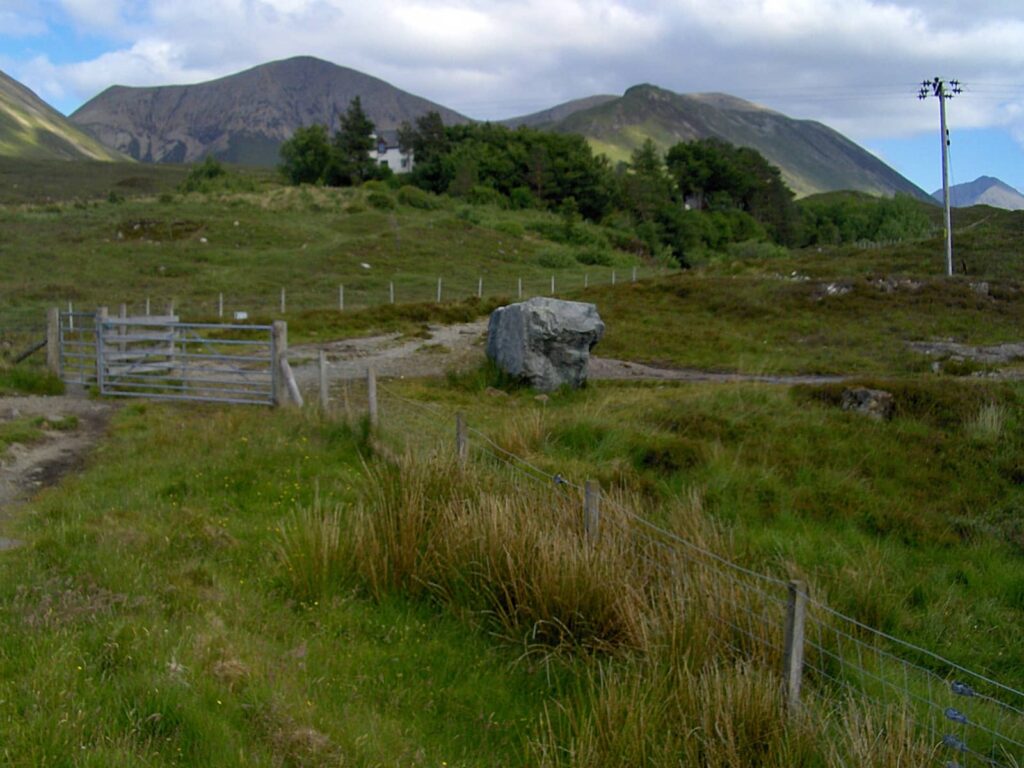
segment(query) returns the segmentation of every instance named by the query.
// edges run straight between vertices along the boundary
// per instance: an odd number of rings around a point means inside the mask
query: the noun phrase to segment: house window
[[[378,154],[382,155],[387,153],[387,145],[385,141],[379,141],[377,148]]]

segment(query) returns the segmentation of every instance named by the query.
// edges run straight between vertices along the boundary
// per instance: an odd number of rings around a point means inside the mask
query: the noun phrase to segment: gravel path
[[[319,349],[326,349],[331,380],[359,379],[365,377],[367,369],[372,366],[381,377],[399,377],[441,376],[448,370],[471,367],[484,360],[487,320],[480,320],[475,322],[448,326],[429,326],[427,338],[411,338],[393,334],[336,341],[321,345],[297,345],[290,348],[288,356],[300,388],[306,390],[316,386],[318,374],[317,362]],[[594,380],[661,381],[683,381],[728,383],[751,382],[786,385],[843,381],[843,376],[796,375],[786,376],[708,372],[694,369],[664,368],[600,357],[591,357],[589,376]]]

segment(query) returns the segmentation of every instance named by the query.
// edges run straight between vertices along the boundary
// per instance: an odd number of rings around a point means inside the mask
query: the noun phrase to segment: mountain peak
[[[321,123],[333,131],[354,97],[360,96],[364,109],[379,131],[390,131],[430,111],[438,111],[446,124],[465,123],[468,118],[440,105],[401,90],[377,78],[312,56],[298,56],[263,64],[238,73],[207,82],[190,85],[109,88],[73,113],[71,120],[107,144],[140,160],[154,162],[192,162],[209,154],[227,161],[255,165],[275,165],[279,160],[279,147],[298,127]]]
[[[971,182],[950,186],[950,199],[952,207],[969,207],[975,205],[987,205],[1008,210],[1024,210],[1024,195],[1009,185],[995,177],[987,176],[981,176]],[[932,196],[939,201],[943,201],[943,190],[939,189],[934,192]]]

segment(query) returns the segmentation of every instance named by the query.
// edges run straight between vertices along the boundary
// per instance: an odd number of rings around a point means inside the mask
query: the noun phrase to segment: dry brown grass
[[[674,530],[660,534],[634,524],[639,499],[614,491],[604,499],[600,537],[590,542],[582,527],[582,500],[575,488],[549,487],[501,473],[469,470],[446,457],[415,458],[409,455],[368,467],[368,492],[347,521],[321,514],[297,521],[288,537],[290,549],[315,563],[336,562],[346,541],[344,558],[353,578],[370,595],[379,599],[394,592],[436,600],[548,660],[567,654],[588,660],[577,691],[549,709],[530,744],[531,759],[536,765],[581,768],[617,766],[906,766],[923,764],[930,751],[918,739],[906,713],[877,714],[850,702],[811,698],[799,717],[790,717],[783,700],[780,670],[784,606],[767,584],[756,585],[700,552],[729,552],[729,542],[704,516],[700,491],[690,490],[666,516]],[[305,569],[292,557],[282,559],[296,572]],[[673,534],[693,544],[689,548],[672,539]],[[329,581],[317,576],[310,583],[323,586]],[[317,529],[300,537],[299,526]],[[328,567],[304,568],[320,574]]]

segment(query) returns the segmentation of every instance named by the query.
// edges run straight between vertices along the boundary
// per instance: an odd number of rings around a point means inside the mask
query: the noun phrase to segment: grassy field
[[[627,252],[615,249],[601,229],[577,222],[568,234],[560,218],[539,212],[528,214],[456,205],[445,199],[386,190],[348,190],[278,187],[271,190],[212,195],[196,193],[131,198],[116,202],[101,201],[0,207],[0,224],[5,234],[0,256],[7,268],[0,280],[0,326],[40,322],[48,306],[71,304],[87,312],[102,304],[114,310],[123,302],[141,314],[148,299],[155,314],[173,301],[177,312],[191,320],[216,318],[222,293],[226,317],[243,310],[252,318],[299,317],[303,312],[339,310],[341,285],[346,309],[388,304],[393,286],[395,303],[436,302],[439,279],[442,300],[503,296],[530,295],[566,291],[593,284],[632,279],[634,267],[642,278],[658,271]],[[557,242],[569,236],[585,243],[578,246]],[[285,291],[285,312],[281,311],[281,291]]]
[[[474,318],[513,293],[520,275],[530,293],[544,291],[552,273],[567,296],[595,301],[609,329],[597,352],[629,360],[753,373],[842,373],[895,394],[896,414],[888,423],[866,420],[837,407],[844,384],[801,386],[601,383],[539,401],[522,389],[495,393],[488,370],[386,384],[382,433],[374,436],[358,415],[135,404],[123,408],[84,472],[34,499],[3,532],[28,544],[0,558],[0,715],[4,761],[13,765],[267,765],[814,766],[942,764],[947,755],[922,742],[901,712],[865,708],[809,684],[809,717],[788,723],[779,693],[778,658],[761,650],[732,650],[713,622],[729,592],[699,573],[670,584],[655,551],[638,558],[610,526],[599,548],[584,547],[574,510],[478,456],[470,474],[426,451],[402,458],[400,445],[448,445],[456,409],[500,448],[576,482],[593,477],[624,506],[751,569],[808,582],[812,593],[846,614],[1019,688],[1024,684],[1024,574],[1022,384],[989,378],[985,366],[947,359],[940,375],[906,343],[941,339],[980,345],[1018,340],[1022,309],[1018,236],[1024,217],[980,208],[957,214],[958,245],[969,275],[946,280],[938,239],[880,248],[734,253],[683,274],[665,274],[612,247],[616,235],[594,227],[568,234],[558,217],[457,205],[380,188],[352,192],[279,188],[263,178],[247,191],[180,194],[172,184],[121,200],[78,190],[79,202],[24,200],[0,208],[3,316],[22,323],[58,300],[84,306],[173,298],[189,318],[211,318],[221,290],[261,317],[275,317],[280,287],[286,286],[291,339],[311,340]],[[53,382],[22,366],[0,369],[0,388],[45,390]],[[42,424],[13,421],[0,440],[38,440]],[[485,297],[433,304],[439,274],[452,292],[471,298],[483,276]],[[389,282],[417,305],[353,309],[359,303],[383,305]],[[611,287],[611,270],[624,277],[636,263],[647,280]],[[352,306],[340,313],[334,305],[341,281]]]

